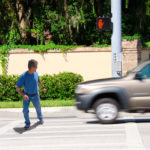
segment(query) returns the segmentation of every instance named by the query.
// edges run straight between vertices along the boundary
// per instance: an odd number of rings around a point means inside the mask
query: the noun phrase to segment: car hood
[[[107,84],[112,85],[121,81],[123,78],[108,78],[106,79],[101,79],[86,81],[79,84],[82,85],[93,86],[100,85],[109,85]]]

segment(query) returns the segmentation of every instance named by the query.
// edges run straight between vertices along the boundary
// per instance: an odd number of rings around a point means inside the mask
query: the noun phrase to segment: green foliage
[[[8,50],[9,50],[7,45],[3,45],[5,46],[0,46],[0,62],[2,69],[2,74],[4,75],[8,74],[6,72],[7,58]]]
[[[126,0],[125,4],[125,8],[128,8],[128,4],[129,0]]]
[[[99,48],[104,47],[110,47],[112,45],[104,44],[99,44],[99,42],[96,43],[89,46],[94,47],[101,47]]]
[[[98,15],[99,10],[102,14],[110,14],[110,3],[107,1],[103,3],[105,7],[101,7],[102,11],[99,7],[99,2],[95,0],[88,1],[88,0],[82,1],[84,0],[75,1],[77,0],[67,0],[67,8],[65,11],[64,1],[58,1],[54,0],[50,1],[46,0],[42,1],[17,1],[23,8],[23,14],[21,20],[19,20],[21,13],[17,8],[16,2],[11,0],[7,1],[4,0],[3,2],[0,2],[0,22],[1,20],[0,28],[0,39],[0,44],[29,44],[34,45],[32,44],[42,45],[48,42],[44,34],[45,32],[49,33],[50,38],[48,39],[59,45],[90,45],[98,41],[101,44],[110,44],[111,33],[104,33],[100,35],[97,31],[96,26],[96,18],[99,14]],[[22,31],[26,32],[27,38],[22,37]],[[22,20],[25,20],[26,23],[23,24]]]
[[[142,37],[138,34],[136,34],[132,36],[122,36],[122,39],[125,39],[129,41],[136,39],[140,39]]]
[[[16,82],[18,80],[19,76],[8,76],[0,75],[0,85],[1,83],[0,88],[0,101],[17,101],[22,98],[21,97],[20,94],[19,96],[15,88]]]
[[[150,40],[149,42],[145,42],[144,45],[146,47],[150,47]]]
[[[78,45],[79,46],[73,45],[56,45],[55,43],[51,42],[49,44],[43,45],[1,45],[0,48],[0,54],[5,55],[3,56],[7,56],[9,50],[21,48],[35,51],[36,52],[42,53],[47,51],[48,50],[54,50],[58,49],[56,50],[60,49],[62,52],[66,52],[67,50],[71,50],[76,47],[82,47]]]
[[[149,8],[148,4],[149,2],[149,0],[142,1],[138,0],[125,0],[127,1],[122,1],[122,31],[123,35],[125,35],[132,36],[136,34],[140,35],[142,42],[149,41],[150,37],[150,30],[149,25],[150,17],[147,12],[148,12]],[[126,3],[127,5],[129,7],[126,7]]]
[[[147,0],[146,5],[146,15],[150,16],[150,0]]]
[[[7,32],[6,38],[8,39],[7,44],[13,44],[17,43],[20,39],[21,38],[19,32],[18,34],[17,27],[14,25],[12,25],[9,29],[8,34]]]
[[[40,5],[38,5],[38,10],[37,8],[35,9],[34,7],[33,11],[35,15],[33,19],[33,27],[30,31],[32,32],[30,33],[33,33],[36,39],[36,44],[39,45],[39,44],[43,45],[44,43],[44,25],[46,21],[45,15],[46,15],[44,12],[44,11]]]
[[[40,78],[42,83],[46,86],[44,87],[49,91],[45,94],[43,94],[43,92],[40,88],[41,98],[42,99],[72,99],[74,96],[74,92],[76,85],[82,81],[83,81],[83,77],[82,79],[81,75],[76,74],[68,72],[69,73],[64,72],[63,73],[59,73],[61,74],[51,76],[45,75]]]
[[[0,44],[9,44],[7,45],[16,44],[41,45],[46,44],[48,40],[57,44],[58,45],[91,45],[95,43],[99,43],[99,45],[107,44],[110,45],[111,43],[111,36],[112,32],[98,32],[96,28],[96,19],[98,16],[109,15],[111,14],[111,1],[109,0],[101,1],[103,0],[67,0],[65,5],[64,0],[59,1],[57,0],[28,1],[22,0],[23,1],[3,0],[0,3]],[[122,34],[127,37],[122,37],[130,40],[133,38],[127,36],[132,36],[135,34],[139,34],[143,42],[150,41],[150,29],[149,25],[150,19],[150,0],[122,0]],[[17,9],[18,3],[24,9]],[[27,34],[24,38],[22,35],[22,30]],[[45,32],[47,32],[49,39],[46,38]]]
[[[74,91],[76,87],[76,85],[82,81],[83,81],[83,79],[81,75],[72,73],[70,72],[62,72],[64,73],[60,73],[57,75],[52,75],[54,76],[48,75],[44,75],[40,77],[41,82],[42,82],[47,90],[47,92],[45,95],[40,87],[40,95],[42,100],[51,99],[72,99],[74,96]],[[13,76],[0,75],[0,101],[18,101],[22,99],[22,95],[21,97],[17,92],[15,88],[17,82],[19,78],[19,76],[11,75]]]
[[[7,62],[7,58],[2,55],[0,58],[0,62],[2,69],[2,74],[5,75],[6,75],[6,68]]]

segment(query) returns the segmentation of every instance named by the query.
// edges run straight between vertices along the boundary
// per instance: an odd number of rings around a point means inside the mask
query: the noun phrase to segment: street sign
[[[111,30],[112,26],[111,28],[111,18],[107,17],[98,17],[96,21],[96,26],[99,32],[100,31],[104,31]]]

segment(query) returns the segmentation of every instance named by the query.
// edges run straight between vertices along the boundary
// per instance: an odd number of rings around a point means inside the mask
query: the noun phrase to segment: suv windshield
[[[139,65],[132,69],[126,72],[128,73],[123,77],[127,77],[129,74],[135,73],[140,71],[140,73],[143,68],[144,70],[144,66],[148,65],[149,63],[150,65],[150,61],[147,61],[139,63]]]
[[[139,71],[145,66],[150,63],[149,61],[145,61],[147,62],[143,62],[139,64],[139,65],[132,69],[127,72],[129,73],[134,73]]]

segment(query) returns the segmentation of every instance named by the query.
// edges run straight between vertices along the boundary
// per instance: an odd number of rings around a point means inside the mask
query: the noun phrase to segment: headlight
[[[82,85],[78,85],[75,91],[76,94],[81,94],[86,93],[93,89],[93,87],[89,86]]]

